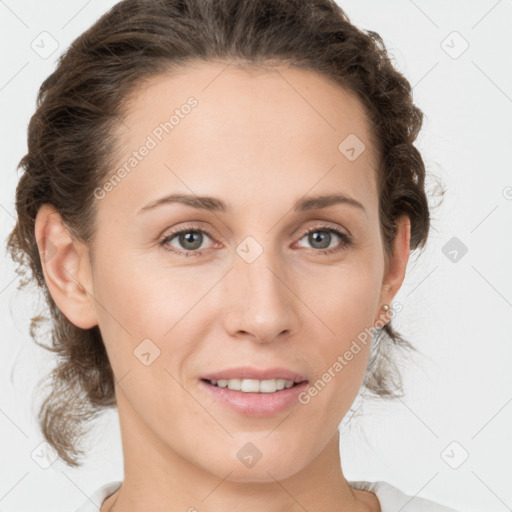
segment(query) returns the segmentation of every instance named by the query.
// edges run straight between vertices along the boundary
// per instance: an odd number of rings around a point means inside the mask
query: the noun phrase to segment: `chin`
[[[208,469],[220,478],[235,482],[254,483],[273,483],[277,480],[284,480],[291,477],[308,464],[309,458],[299,452],[301,444],[300,440],[289,439],[289,445],[284,443],[276,436],[274,443],[262,437],[261,441],[252,436],[253,442],[244,440],[234,442],[235,447],[228,447],[220,454],[212,454],[210,460],[211,464]],[[269,435],[265,432],[264,436]]]
[[[226,467],[227,472],[223,474],[223,479],[228,472],[229,474],[227,480],[240,483],[275,483],[276,480],[279,481],[285,480],[293,476],[300,468],[291,468],[288,466],[284,466],[280,461],[269,461],[265,464],[261,459],[253,468],[241,468],[236,466]]]

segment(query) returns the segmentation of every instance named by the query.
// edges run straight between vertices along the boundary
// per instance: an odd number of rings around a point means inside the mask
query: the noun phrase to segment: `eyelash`
[[[313,232],[327,232],[336,234],[342,241],[339,247],[328,249],[309,249],[310,253],[327,255],[339,252],[348,248],[353,244],[352,238],[350,236],[336,228],[324,225],[323,225],[310,228],[301,233],[298,240]],[[190,232],[198,232],[207,234],[213,241],[215,239],[208,230],[200,229],[196,226],[191,225],[169,234],[164,237],[160,240],[158,245],[168,252],[172,252],[186,257],[197,256],[201,256],[208,251],[207,249],[188,251],[181,251],[174,248],[169,248],[166,244],[178,235]]]

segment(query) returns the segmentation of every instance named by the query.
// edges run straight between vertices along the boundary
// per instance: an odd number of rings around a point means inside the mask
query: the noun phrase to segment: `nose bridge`
[[[289,333],[295,330],[294,322],[296,318],[293,309],[293,295],[287,286],[287,277],[282,259],[269,247],[264,247],[249,236],[236,249],[232,272],[230,272],[227,288],[230,295],[227,328],[233,336],[242,333],[250,335],[261,342],[271,341],[285,331]]]

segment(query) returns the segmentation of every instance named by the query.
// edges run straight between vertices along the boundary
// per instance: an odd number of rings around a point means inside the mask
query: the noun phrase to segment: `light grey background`
[[[418,140],[428,171],[440,176],[447,190],[443,205],[433,211],[433,229],[427,250],[417,261],[413,256],[404,285],[396,298],[405,306],[395,321],[397,328],[426,355],[403,365],[407,395],[396,402],[366,402],[361,415],[342,427],[342,463],[349,480],[386,480],[412,495],[422,496],[465,511],[499,512],[512,509],[511,469],[512,375],[510,370],[512,342],[509,324],[512,314],[512,176],[510,159],[512,99],[511,44],[512,1],[508,0],[455,1],[369,0],[338,1],[357,26],[379,32],[398,66],[414,86],[415,101],[426,114],[424,128]],[[1,145],[0,232],[2,243],[0,275],[1,356],[0,361],[0,511],[72,511],[101,484],[122,478],[122,455],[116,411],[108,412],[94,427],[88,461],[80,470],[71,470],[58,460],[45,470],[30,456],[43,440],[35,422],[35,411],[31,399],[37,381],[52,368],[51,357],[31,340],[28,333],[29,318],[43,303],[35,292],[16,292],[18,279],[2,245],[14,223],[14,192],[18,176],[16,166],[26,150],[26,131],[40,83],[54,68],[58,55],[115,2],[94,0],[43,1],[0,0],[0,38],[2,57],[0,72]],[[444,246],[455,236],[469,251],[456,257],[452,246]]]

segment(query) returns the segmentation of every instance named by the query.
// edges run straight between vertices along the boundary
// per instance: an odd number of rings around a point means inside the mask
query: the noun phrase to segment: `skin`
[[[96,203],[97,213],[93,260],[90,248],[73,238],[51,205],[44,205],[37,215],[35,231],[41,252],[50,239],[56,252],[43,266],[46,282],[58,307],[70,321],[81,328],[99,326],[117,382],[116,391],[124,457],[124,480],[121,488],[104,502],[100,511],[138,511],[233,510],[277,512],[290,511],[380,511],[375,494],[353,489],[344,477],[339,454],[339,424],[354,401],[363,380],[369,355],[369,343],[306,406],[296,402],[287,411],[268,417],[248,417],[217,402],[198,386],[200,375],[244,364],[260,368],[283,366],[304,374],[313,383],[345,352],[364,329],[386,321],[381,304],[391,304],[404,279],[409,253],[410,219],[400,218],[392,256],[386,259],[380,230],[375,169],[377,160],[364,108],[356,97],[312,71],[277,67],[273,70],[244,70],[221,63],[201,63],[147,81],[134,97],[116,133],[119,143],[119,166],[142,144],[155,127],[192,95],[199,103],[122,181]],[[184,227],[209,230],[196,245],[206,252],[189,258],[158,246],[159,236]],[[183,204],[166,204],[139,214],[139,209],[162,196],[177,192],[217,197],[229,204],[226,212],[199,210]],[[292,206],[300,197],[337,192],[361,201],[364,211],[346,203],[317,210],[294,212]],[[352,235],[353,244],[348,246],[335,233],[326,245],[342,250],[323,255],[320,243],[303,232],[312,227],[326,235],[324,225]],[[349,161],[337,147],[350,134],[355,134],[367,147],[355,161]],[[238,255],[235,248],[248,236],[253,237],[264,252],[251,264]],[[134,357],[134,350],[148,337],[161,353],[148,367]],[[263,457],[249,469],[235,455],[248,441],[257,446]],[[178,251],[191,251],[176,237],[166,245]]]

